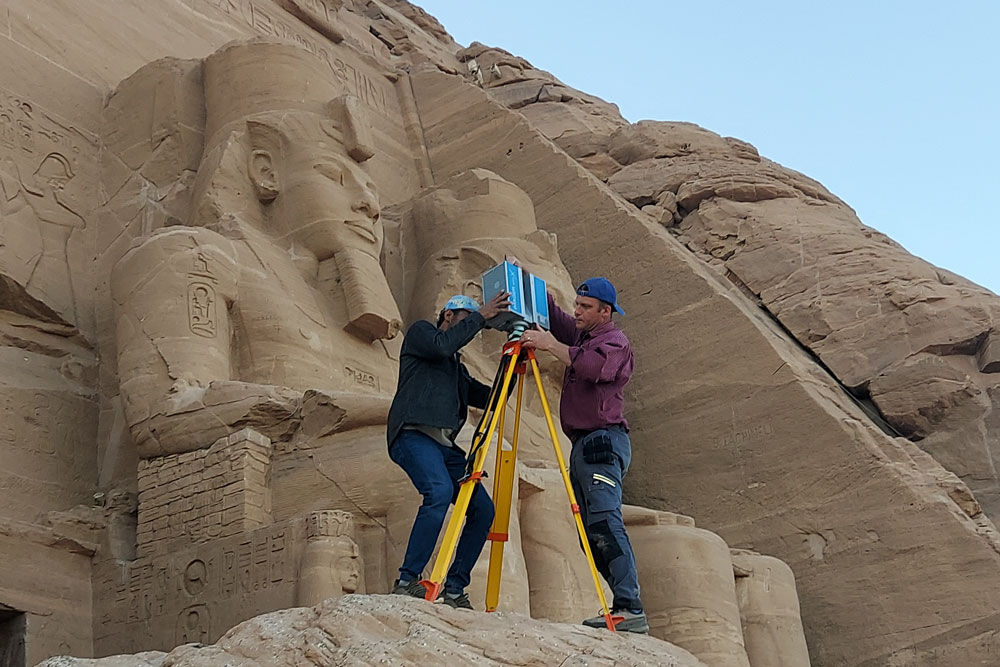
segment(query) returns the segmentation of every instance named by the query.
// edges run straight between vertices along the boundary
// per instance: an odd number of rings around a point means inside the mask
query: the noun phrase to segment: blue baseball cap
[[[443,309],[444,310],[464,310],[472,312],[478,312],[480,307],[476,301],[470,297],[460,294],[452,297],[448,300]]]
[[[576,293],[577,295],[595,298],[611,305],[614,310],[623,316],[625,313],[617,303],[617,296],[616,289],[610,281],[603,277],[594,277],[586,280],[577,288]]]

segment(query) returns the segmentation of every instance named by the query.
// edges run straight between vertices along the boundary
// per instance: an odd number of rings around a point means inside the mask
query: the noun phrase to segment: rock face
[[[684,123],[624,121],[614,105],[570,88],[516,55],[476,43],[462,49],[432,17],[403,0],[167,0],[157,3],[6,0],[1,10],[0,128],[0,544],[0,633],[6,662],[33,663],[55,654],[104,655],[214,642],[247,618],[332,597],[388,590],[400,560],[419,497],[386,455],[385,420],[395,383],[401,331],[458,292],[479,298],[478,274],[511,253],[532,266],[566,307],[579,280],[604,273],[618,285],[638,363],[627,400],[634,452],[627,484],[639,561],[656,635],[686,647],[707,664],[988,665],[997,651],[1000,537],[987,515],[995,510],[1000,355],[996,296],[906,254],[813,180],[765,159],[751,145]],[[501,605],[557,620],[577,620],[597,608],[569,526],[540,405],[529,395],[521,431],[520,513],[512,517]],[[356,612],[391,637],[431,627],[425,657],[486,644],[446,609],[418,623],[419,607],[370,609],[349,595],[339,603],[280,613],[273,627],[308,634],[325,612],[338,622]],[[498,624],[489,640],[525,664],[574,655],[570,638],[515,654],[510,627]],[[491,378],[504,337],[489,331],[462,351],[475,376]],[[542,371],[550,397],[558,391],[561,369],[546,361]],[[226,661],[228,646],[179,651]],[[513,623],[532,639],[544,631],[522,619]],[[711,545],[708,568],[697,545]]]
[[[851,208],[816,181],[762,157],[752,145],[734,138],[723,137],[690,123],[643,121],[628,125],[613,106],[569,88],[550,75],[503,51],[476,44],[458,54],[484,64],[507,63],[500,76],[485,77],[481,83],[492,99],[523,114],[531,124],[619,194],[676,236],[695,255],[740,288],[801,344],[810,350],[852,394],[873,404],[893,430],[916,442],[972,488],[988,516],[1000,516],[999,433],[997,425],[1000,362],[995,351],[1000,319],[1000,299],[990,291],[913,256],[884,235],[862,224]],[[908,396],[902,405],[896,389],[905,383]]]
[[[167,653],[148,653],[91,660],[57,657],[42,662],[38,667],[212,667],[216,666],[263,667],[283,665],[363,665],[388,664],[401,667],[436,665],[516,665],[524,667],[546,667],[553,665],[700,667],[705,665],[683,649],[653,638],[535,620],[516,614],[501,612],[486,614],[395,596],[369,596],[351,595],[309,608],[295,608],[264,615],[238,625],[212,646],[185,645]]]

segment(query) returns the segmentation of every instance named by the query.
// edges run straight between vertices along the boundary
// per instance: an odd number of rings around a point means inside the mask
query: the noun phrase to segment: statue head
[[[361,165],[375,154],[367,113],[357,99],[341,88],[325,60],[293,44],[263,40],[230,43],[204,60],[205,147],[198,178],[203,178],[203,194],[214,202],[209,220],[230,213],[256,225],[273,238],[307,250],[323,261],[343,251],[358,251],[377,259],[381,251],[383,236],[374,184]]]
[[[332,101],[327,105],[328,115],[309,112],[267,113],[253,117],[246,122],[248,145],[247,169],[255,194],[267,214],[269,234],[289,244],[307,249],[321,261],[346,250],[357,250],[378,260],[384,236],[379,216],[380,210],[373,182],[351,154],[347,138],[351,135],[350,126],[359,122],[351,116],[357,113],[355,104],[346,96]]]
[[[307,538],[309,543],[315,545],[314,553],[322,555],[310,563],[310,567],[322,570],[324,574],[315,579],[312,585],[316,586],[315,581],[322,581],[321,587],[331,586],[335,590],[323,591],[326,596],[345,593],[353,593],[358,591],[362,575],[362,564],[359,547],[354,538],[354,521],[351,513],[335,510],[322,510],[313,512],[307,518]]]
[[[384,235],[374,183],[361,165],[376,154],[367,110],[344,87],[327,60],[294,44],[254,39],[227,45],[204,60],[203,87],[205,106],[204,145],[193,193],[189,226],[205,226],[237,240],[272,241],[287,250],[291,263],[309,279],[314,279],[321,263],[328,272],[334,267],[341,294],[331,293],[326,297],[342,301],[346,316],[342,328],[366,342],[394,337],[401,325],[398,309],[388,287],[380,262]]]
[[[335,570],[339,579],[340,586],[344,593],[357,593],[361,577],[361,562],[359,548],[352,538],[342,537],[335,540],[335,549],[337,553],[335,564]]]
[[[457,174],[445,182],[423,192],[412,201],[407,240],[413,248],[409,272],[420,275],[422,279],[413,283],[409,296],[409,320],[428,316],[452,294],[463,294],[482,302],[481,274],[509,257],[517,257],[534,273],[545,279],[554,294],[572,294],[564,288],[572,284],[558,254],[554,238],[537,227],[532,199],[521,188],[487,169],[475,168]]]

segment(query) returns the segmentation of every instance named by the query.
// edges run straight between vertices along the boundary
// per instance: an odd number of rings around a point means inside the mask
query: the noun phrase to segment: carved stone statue
[[[307,531],[308,541],[300,561],[297,595],[298,604],[302,606],[313,606],[326,599],[351,593],[364,592],[363,571],[359,548],[356,542],[353,516],[347,512],[332,510],[312,512],[307,519]]]
[[[419,194],[411,203],[400,234],[402,245],[416,250],[407,253],[408,262],[403,266],[405,275],[420,277],[406,282],[407,321],[432,315],[451,294],[461,293],[482,301],[480,275],[509,257],[516,257],[533,273],[545,279],[549,290],[565,307],[572,303],[574,292],[571,279],[558,254],[555,237],[537,228],[532,201],[520,187],[485,169],[471,169]],[[553,459],[552,447],[533,379],[527,375],[519,458],[533,457]],[[491,378],[495,372],[505,338],[500,332],[488,332],[463,350],[463,361],[482,378]],[[539,360],[550,405],[556,411],[564,367],[541,355]],[[512,435],[512,422],[508,420],[507,437]]]
[[[651,635],[684,647],[706,663],[723,667],[750,667],[745,646],[735,586],[733,564],[727,543],[715,533],[697,528],[689,517],[635,506],[623,506],[623,514],[636,555],[640,586],[649,616]]]
[[[238,428],[250,426],[279,442],[298,426],[304,392],[313,390],[361,398],[354,403],[378,404],[390,387],[366,379],[394,377],[394,363],[380,340],[394,337],[401,321],[379,263],[383,240],[379,203],[372,182],[360,164],[374,154],[365,116],[354,99],[338,90],[324,63],[303,49],[283,43],[251,42],[228,45],[204,60],[205,145],[195,185],[188,225],[164,228],[138,240],[113,269],[112,290],[116,308],[119,370],[125,415],[141,457],[203,449]]]

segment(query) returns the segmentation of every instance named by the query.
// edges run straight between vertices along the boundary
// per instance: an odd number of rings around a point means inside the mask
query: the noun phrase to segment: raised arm
[[[576,341],[577,333],[576,324],[574,318],[569,314],[562,310],[555,302],[550,291],[547,295],[548,301],[550,325],[550,331],[557,340],[566,345],[571,345]]]
[[[453,355],[472,340],[478,332],[484,328],[485,320],[479,312],[473,312],[456,324],[443,331],[429,322],[421,320],[413,324],[407,332],[404,340],[402,352],[428,359],[445,359]]]

